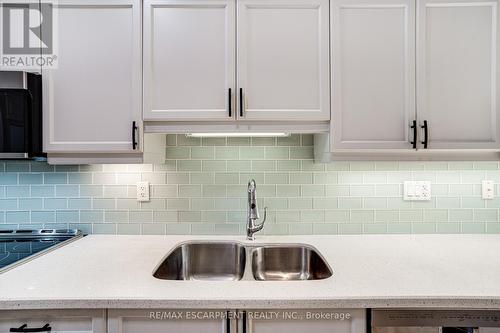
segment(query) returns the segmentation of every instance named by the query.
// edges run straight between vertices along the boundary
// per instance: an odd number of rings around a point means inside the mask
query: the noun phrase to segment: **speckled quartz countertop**
[[[166,254],[180,242],[191,240],[235,240],[245,243],[244,237],[158,236],[114,236],[94,235],[78,240],[0,275],[0,309],[79,308],[238,308],[316,308],[407,307],[500,308],[500,235],[402,235],[324,236],[258,236],[257,243],[304,243],[316,247],[333,269],[333,277],[324,280],[308,281],[170,281],[154,279],[152,272]]]

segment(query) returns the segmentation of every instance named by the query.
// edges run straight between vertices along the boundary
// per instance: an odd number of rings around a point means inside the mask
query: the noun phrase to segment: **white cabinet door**
[[[237,40],[238,114],[239,118],[250,120],[293,120],[310,121],[330,119],[329,94],[329,0],[238,0],[237,27]]]
[[[252,319],[250,315],[251,311],[247,313],[247,328],[246,332],[251,333],[332,333],[362,333],[366,332],[366,321],[365,310],[358,309],[356,310],[343,309],[339,310],[329,309],[325,310],[297,311],[298,310],[281,311],[255,311],[256,316],[259,318],[265,315],[269,318],[265,320],[259,319]],[[348,315],[348,318],[344,317],[339,317]]]
[[[141,0],[59,0],[57,7],[57,14],[58,65],[56,69],[43,68],[44,128],[44,150],[50,153],[105,152],[134,152],[132,141],[132,125],[134,120],[140,126],[142,105],[141,80],[142,63],[141,56]]]
[[[106,321],[105,310],[8,310],[4,311],[0,311],[0,332],[8,332],[12,328],[21,328],[21,326],[26,325],[25,329],[43,328],[47,325],[46,329],[51,328],[51,332],[70,333],[106,333]]]
[[[152,309],[150,310],[109,310],[108,315],[108,329],[107,333],[197,333],[216,333],[227,332],[226,327],[226,320],[220,319],[196,319],[194,318],[188,319],[188,311],[166,310],[158,310]],[[198,313],[202,315],[209,312],[201,311],[192,311],[193,317]],[[222,312],[214,311],[213,313],[224,313]]]
[[[427,121],[429,133],[429,148],[500,148],[500,98],[500,88],[498,84],[500,73],[498,45],[500,45],[499,14],[498,0],[418,0],[417,76],[418,116],[420,122]]]
[[[180,121],[185,120],[201,121],[206,120],[233,120],[235,113],[234,109],[235,55],[235,0],[144,0],[144,120]]]
[[[410,127],[415,119],[415,5],[413,0],[333,0],[331,4],[332,94],[332,123],[333,149],[377,148],[404,149],[412,148],[413,132]]]

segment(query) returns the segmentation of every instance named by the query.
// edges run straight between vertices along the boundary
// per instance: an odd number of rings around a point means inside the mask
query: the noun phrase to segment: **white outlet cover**
[[[431,181],[404,181],[404,194],[403,199],[406,201],[431,201]]]
[[[150,200],[150,186],[149,182],[145,181],[143,182],[138,182],[136,183],[137,193],[137,201],[140,202],[146,202]]]
[[[490,180],[483,180],[482,183],[482,199],[489,200],[494,199],[495,193],[494,187],[495,187],[494,181]]]

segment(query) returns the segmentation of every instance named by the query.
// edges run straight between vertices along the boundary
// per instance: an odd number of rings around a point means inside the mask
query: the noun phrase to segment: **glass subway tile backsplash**
[[[129,234],[244,234],[246,213],[246,183],[251,178],[256,179],[260,209],[268,205],[268,221],[262,233],[267,234],[454,233],[500,233],[500,197],[486,201],[481,199],[481,181],[487,178],[500,184],[500,162],[337,162],[326,164],[313,164],[313,137],[309,135],[295,135],[283,138],[188,138],[183,135],[167,135],[164,139],[167,159],[164,164],[52,166],[42,162],[28,161],[0,161],[0,228],[35,228],[72,227],[81,229],[86,233]],[[427,180],[432,182],[432,200],[427,202],[406,202],[402,200],[402,182],[406,180]],[[151,202],[137,203],[135,183],[142,180],[151,182]],[[500,194],[500,187],[496,184],[496,192]]]

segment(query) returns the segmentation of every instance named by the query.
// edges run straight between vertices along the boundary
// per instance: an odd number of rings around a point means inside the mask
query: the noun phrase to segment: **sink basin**
[[[244,275],[246,256],[244,247],[237,243],[227,242],[222,243],[200,242],[183,243],[175,248],[160,264],[154,273],[153,276],[159,279],[172,280],[240,280]]]
[[[315,280],[328,278],[332,275],[332,271],[325,262],[323,258],[311,247],[303,245],[278,245],[274,246],[264,246],[255,248],[252,252],[252,267],[253,277],[257,280],[273,280],[278,281],[301,280]]]

